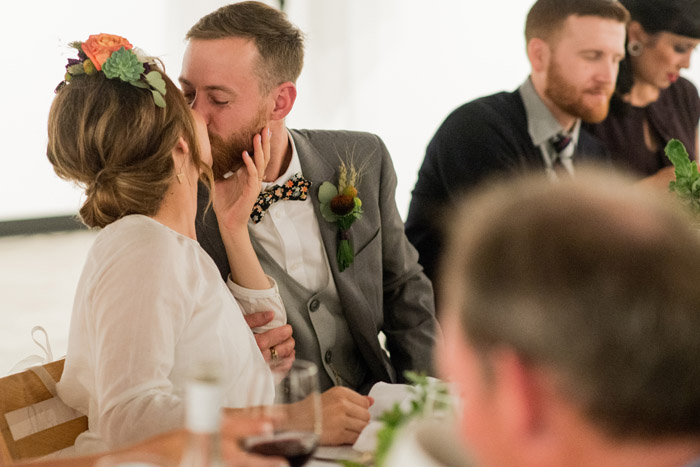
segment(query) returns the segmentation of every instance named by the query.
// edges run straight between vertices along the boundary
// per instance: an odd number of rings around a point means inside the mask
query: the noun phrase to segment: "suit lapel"
[[[289,130],[294,140],[304,177],[312,182],[311,197],[333,278],[337,289],[344,315],[348,323],[358,348],[363,355],[370,370],[378,379],[386,381],[394,381],[382,364],[383,354],[376,337],[376,330],[373,323],[369,318],[369,306],[365,297],[357,286],[356,268],[352,266],[341,273],[336,260],[339,236],[336,224],[325,221],[320,211],[320,204],[318,198],[318,189],[325,180],[337,185],[337,166],[332,166],[328,161],[327,155],[321,155],[310,142],[307,137],[296,130]]]

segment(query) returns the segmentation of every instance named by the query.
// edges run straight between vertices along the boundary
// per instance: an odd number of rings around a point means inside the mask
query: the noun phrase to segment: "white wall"
[[[183,35],[196,18],[227,2],[214,0],[123,0],[115,2],[101,0],[35,1],[4,0],[0,5],[0,42],[3,46],[0,86],[3,105],[0,114],[0,161],[0,220],[38,217],[77,213],[81,198],[79,190],[56,176],[46,157],[46,124],[54,88],[63,78],[67,58],[75,58],[75,50],[66,45],[74,40],[86,40],[89,35],[104,32],[122,35],[151,54],[162,57],[168,70],[172,68],[178,72],[184,47]]]
[[[527,75],[528,65],[522,31],[529,4],[522,0],[505,0],[498,2],[479,2],[459,0],[438,0],[431,2],[396,0],[307,0],[288,0],[290,17],[307,33],[307,58],[305,70],[298,84],[299,98],[288,123],[293,127],[341,128],[374,132],[382,137],[392,155],[398,176],[397,201],[400,212],[405,216],[413,186],[428,142],[439,125],[449,112],[460,104],[477,96],[517,87]]]
[[[437,0],[430,2],[395,0],[286,0],[290,19],[307,32],[307,56],[305,69],[298,84],[299,98],[287,124],[292,127],[367,130],[381,135],[392,154],[399,178],[397,204],[404,215],[427,142],[446,115],[461,103],[478,96],[517,87],[528,73],[522,34],[524,19],[531,2],[522,0],[479,1]],[[120,34],[152,54],[162,56],[170,76],[178,77],[186,30],[202,15],[224,4],[226,0],[123,0],[118,3],[95,0],[12,2],[4,0],[0,8],[0,41],[3,45],[0,87],[3,91],[3,105],[0,117],[1,160],[0,169],[0,220],[76,213],[80,203],[80,192],[56,177],[45,157],[46,120],[54,88],[62,78],[65,59],[73,54],[66,46],[69,41],[85,39],[90,33],[105,32]],[[700,64],[685,73],[692,80],[700,83]]]

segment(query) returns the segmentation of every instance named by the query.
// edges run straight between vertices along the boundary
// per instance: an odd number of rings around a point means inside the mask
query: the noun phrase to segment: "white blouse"
[[[95,452],[135,442],[156,434],[184,426],[184,386],[193,373],[205,365],[215,364],[221,372],[225,407],[243,407],[251,401],[250,391],[256,391],[256,403],[271,404],[274,396],[272,379],[239,306],[248,311],[285,311],[275,282],[268,290],[250,290],[222,280],[214,262],[196,241],[182,235],[146,216],[130,215],[109,225],[99,233],[89,253],[77,289],[71,321],[65,369],[57,388],[60,396],[67,404],[88,415],[89,430],[78,437],[75,448],[78,453]]]

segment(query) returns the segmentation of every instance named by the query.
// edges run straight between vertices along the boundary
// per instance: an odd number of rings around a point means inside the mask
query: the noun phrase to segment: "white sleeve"
[[[174,364],[175,347],[189,321],[194,309],[192,274],[187,271],[188,265],[163,242],[145,242],[119,257],[95,279],[90,314],[95,320],[90,327],[96,332],[94,345],[96,366],[95,383],[99,421],[98,429],[105,442],[113,449],[183,425],[184,415],[183,402],[178,394],[174,394],[169,376]]]
[[[239,304],[244,315],[265,311],[270,311],[274,312],[275,318],[267,325],[252,329],[255,333],[263,332],[283,325],[287,323],[286,309],[280,295],[276,281],[271,276],[267,276],[271,286],[269,289],[258,290],[245,288],[233,282],[229,274],[226,282],[229,289]]]

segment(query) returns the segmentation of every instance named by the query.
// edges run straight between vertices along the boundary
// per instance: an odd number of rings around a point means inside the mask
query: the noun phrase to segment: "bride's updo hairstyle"
[[[86,198],[80,210],[80,218],[88,227],[103,227],[129,214],[140,214],[151,216],[157,213],[169,187],[177,174],[171,154],[181,137],[186,141],[194,164],[199,167],[205,182],[211,183],[211,170],[201,160],[194,119],[180,91],[168,77],[153,64],[148,64],[147,71],[159,71],[166,91],[160,94],[160,101],[154,97],[155,91],[148,88],[150,81],[140,87],[118,78],[108,78],[106,72],[79,73],[59,86],[49,114],[47,156],[59,177],[76,183],[85,189]],[[145,81],[145,75],[140,75],[139,82]]]

